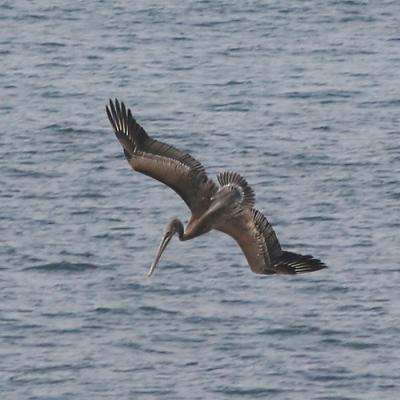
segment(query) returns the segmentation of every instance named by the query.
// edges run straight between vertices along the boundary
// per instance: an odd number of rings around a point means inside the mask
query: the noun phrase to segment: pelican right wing
[[[229,235],[238,243],[242,250],[252,271],[259,274],[273,274],[278,272],[273,267],[273,259],[279,258],[282,252],[280,245],[272,228],[266,219],[258,210],[247,208],[242,208],[240,212],[236,211],[225,218],[221,218],[214,228]]]
[[[327,267],[324,263],[310,255],[302,255],[295,253],[282,250],[280,244],[272,227],[264,215],[259,211],[255,209],[243,208],[239,214],[236,210],[234,215],[221,219],[214,228],[231,236],[240,246],[245,256],[252,271],[259,274],[296,274],[316,271]]]
[[[277,273],[286,274],[293,274],[313,271],[327,267],[322,262],[309,255],[306,256],[282,250],[280,244],[274,231],[267,219],[261,212],[254,208],[255,198],[254,192],[243,177],[237,173],[229,171],[218,175],[218,180],[221,186],[215,197],[227,190],[236,192],[236,200],[228,205],[221,217],[216,219],[213,228],[223,232],[231,236],[240,246],[245,256],[252,271],[259,274],[273,274]]]
[[[203,166],[189,154],[183,152],[167,144],[151,138],[133,117],[130,109],[127,110],[123,102],[115,101],[115,105],[110,99],[110,104],[106,108],[107,114],[114,131],[124,150],[125,155],[129,163],[135,170],[151,177],[169,186],[183,199],[194,215],[200,215],[210,206],[210,199],[217,190],[217,185],[207,177]]]

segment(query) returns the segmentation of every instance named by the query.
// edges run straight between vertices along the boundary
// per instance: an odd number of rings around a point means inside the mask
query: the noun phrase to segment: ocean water
[[[13,400],[124,399],[217,400],[221,399],[334,400],[398,399],[400,386],[400,182],[400,3],[396,1],[141,1],[18,1],[0,3],[0,398]],[[329,269],[301,276],[259,276],[251,273],[237,244],[217,231],[184,243],[173,239],[152,279],[145,277],[165,225],[174,215],[185,220],[190,213],[179,197],[165,186],[130,169],[107,121],[103,106],[114,97],[126,102],[150,135],[188,151],[205,165],[210,176],[227,169],[243,173],[256,192],[257,206],[270,219],[284,248],[318,257],[329,265]]]

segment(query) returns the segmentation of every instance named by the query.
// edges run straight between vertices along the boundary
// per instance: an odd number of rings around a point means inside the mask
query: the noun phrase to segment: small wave
[[[350,349],[361,350],[370,349],[379,348],[379,344],[378,343],[359,341],[349,341],[351,342],[346,342],[342,344],[342,346]]]
[[[85,130],[78,127],[75,127],[62,124],[55,123],[46,126],[42,129],[49,131],[54,132],[54,131],[65,134],[72,134],[74,133],[79,135],[83,134],[87,134],[88,130]]]
[[[230,396],[236,396],[234,397],[241,396],[239,397],[246,396],[250,396],[257,397],[274,395],[286,392],[284,389],[274,388],[243,388],[237,387],[239,388],[225,387],[227,388],[222,388],[215,391],[217,393],[221,393]]]
[[[47,47],[65,47],[67,46],[63,43],[58,42],[54,42],[48,41],[50,42],[43,42],[39,44],[40,46]]]
[[[128,309],[121,308],[103,307],[98,307],[94,309],[91,311],[97,314],[106,314],[117,315],[115,314],[124,315],[129,315],[131,314]]]
[[[149,306],[143,306],[139,308],[140,311],[144,311],[147,314],[162,314],[175,315],[179,313],[178,311],[169,310],[160,308],[159,307]]]
[[[32,270],[42,272],[84,272],[89,270],[93,270],[98,268],[96,265],[88,263],[72,263],[63,261],[59,262],[52,263],[42,264],[25,268],[22,270]]]

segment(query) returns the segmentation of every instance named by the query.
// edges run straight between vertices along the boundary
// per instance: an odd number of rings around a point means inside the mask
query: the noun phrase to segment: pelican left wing
[[[110,99],[110,105],[105,107],[107,114],[114,131],[124,150],[125,155],[129,163],[135,170],[151,177],[169,186],[183,199],[194,215],[200,215],[210,206],[210,198],[217,192],[217,185],[207,177],[203,166],[189,154],[183,152],[172,146],[154,139],[148,135],[142,127],[137,123],[130,110],[126,108],[123,102],[115,101],[115,105]]]

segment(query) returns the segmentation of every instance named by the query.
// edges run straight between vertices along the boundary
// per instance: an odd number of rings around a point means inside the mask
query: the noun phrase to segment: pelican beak
[[[162,239],[159,246],[154,260],[149,270],[148,275],[150,277],[154,271],[160,259],[162,254],[170,241],[172,238],[175,232],[171,231],[173,232],[167,232]]]

